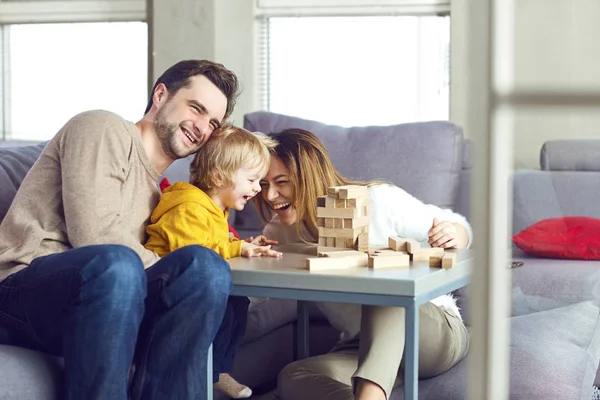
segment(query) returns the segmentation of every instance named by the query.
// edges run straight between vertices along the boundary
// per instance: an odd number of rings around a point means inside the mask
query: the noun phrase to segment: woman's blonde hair
[[[351,180],[342,176],[333,165],[328,153],[320,139],[312,132],[301,129],[287,129],[277,133],[270,133],[268,136],[276,141],[273,156],[278,158],[289,169],[289,181],[293,188],[292,203],[295,208],[297,217],[297,232],[301,240],[308,241],[303,236],[302,224],[314,238],[318,237],[317,218],[317,197],[327,195],[327,188],[334,186],[354,185],[369,186],[387,183],[382,181],[371,181],[367,182]],[[272,211],[261,195],[253,197],[263,221],[268,221],[272,216]]]
[[[215,189],[226,187],[233,184],[233,179],[236,171],[243,167],[250,168],[259,168],[261,172],[261,177],[265,176],[270,165],[271,154],[276,142],[264,134],[255,134],[243,129],[226,123],[212,133],[211,137],[196,155],[190,165],[190,183],[204,191],[209,192]]]

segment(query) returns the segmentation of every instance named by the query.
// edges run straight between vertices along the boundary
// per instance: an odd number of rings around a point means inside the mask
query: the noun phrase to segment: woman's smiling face
[[[262,196],[265,201],[270,207],[279,217],[282,225],[287,226],[293,225],[296,221],[297,217],[296,210],[293,203],[293,188],[290,179],[290,171],[279,158],[273,156],[268,173],[265,178],[261,180],[260,184],[262,189]]]

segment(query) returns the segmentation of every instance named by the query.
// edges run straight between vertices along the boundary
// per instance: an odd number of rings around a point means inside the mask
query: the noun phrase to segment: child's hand
[[[242,245],[242,257],[255,257],[268,256],[278,258],[282,257],[282,253],[271,249],[271,245],[263,246],[258,246],[254,244],[245,242]]]
[[[260,235],[249,242],[255,245],[260,246],[277,245],[278,241],[269,239],[265,236],[264,235]]]
[[[434,218],[432,226],[428,232],[428,242],[431,247],[452,248],[456,248],[458,244],[457,237],[457,230],[456,226],[452,223],[447,221],[439,222],[438,218]]]

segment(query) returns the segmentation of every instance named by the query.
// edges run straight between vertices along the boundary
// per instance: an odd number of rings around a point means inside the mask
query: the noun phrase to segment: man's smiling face
[[[227,105],[227,97],[208,79],[203,74],[190,78],[189,84],[183,87],[161,104],[154,121],[155,129],[164,153],[172,160],[183,158],[198,151],[206,142],[214,130],[218,127],[225,116]]]

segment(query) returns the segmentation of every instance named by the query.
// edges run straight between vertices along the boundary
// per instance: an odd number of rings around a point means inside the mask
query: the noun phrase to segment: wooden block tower
[[[317,203],[317,222],[319,233],[319,250],[334,248],[341,249],[352,249],[360,251],[368,250],[368,238],[370,219],[370,200],[366,186],[346,186],[330,187],[326,196],[319,196]]]

